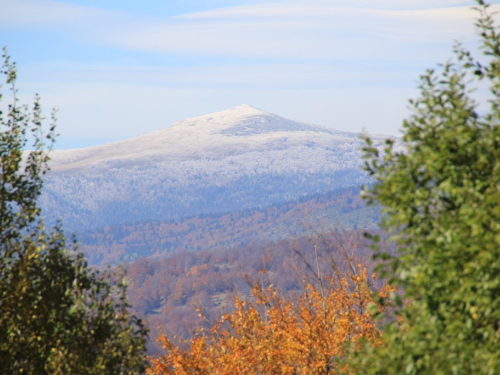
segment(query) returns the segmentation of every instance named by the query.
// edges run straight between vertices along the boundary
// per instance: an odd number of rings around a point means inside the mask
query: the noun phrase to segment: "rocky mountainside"
[[[184,120],[158,131],[131,139],[83,149],[52,151],[51,156],[51,171],[46,178],[45,191],[41,199],[42,208],[48,220],[62,219],[67,230],[75,231],[115,224],[147,220],[165,220],[207,213],[227,212],[259,207],[312,194],[361,185],[369,180],[360,169],[361,158],[359,134],[336,131],[329,128],[299,123],[246,105],[242,105],[229,110]],[[386,137],[374,136],[377,143]]]

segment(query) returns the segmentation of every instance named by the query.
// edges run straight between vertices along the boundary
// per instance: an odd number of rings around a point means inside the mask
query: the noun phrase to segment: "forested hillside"
[[[340,271],[347,273],[353,265],[357,266],[360,262],[368,265],[372,271],[370,250],[361,231],[335,231],[278,241],[269,241],[252,243],[242,247],[222,248],[197,252],[181,252],[164,259],[142,258],[126,265],[130,300],[136,314],[144,318],[152,333],[149,343],[151,353],[163,351],[155,339],[163,332],[178,340],[189,339],[196,335],[199,328],[208,328],[225,313],[233,311],[235,295],[245,299],[250,298],[253,285],[257,283],[263,288],[273,285],[284,296],[300,295],[307,282],[314,281],[317,261],[321,266],[323,277],[331,276],[333,271],[332,265],[336,265]],[[313,265],[313,273],[308,268],[308,264]]]
[[[375,229],[380,217],[378,208],[366,206],[357,189],[346,189],[323,194],[316,194],[295,200],[269,206],[265,208],[198,216],[165,221],[148,221],[110,226],[78,233],[77,237],[80,243],[81,249],[93,264],[107,264],[133,260],[148,256],[163,257],[186,250],[193,251],[216,249],[220,247],[237,247],[260,241],[272,241],[297,237],[307,234],[313,234],[333,228],[358,229],[364,228]]]

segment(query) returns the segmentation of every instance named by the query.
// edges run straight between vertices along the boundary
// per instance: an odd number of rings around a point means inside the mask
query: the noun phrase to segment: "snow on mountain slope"
[[[155,219],[170,219],[179,217],[260,207],[310,194],[360,185],[369,181],[366,175],[360,170],[362,141],[356,133],[339,132],[328,128],[295,122],[247,105],[242,105],[229,110],[184,120],[152,133],[126,140],[84,149],[53,151],[51,155],[51,170],[45,181],[45,191],[41,198],[42,207],[48,220],[63,219],[66,228],[73,231],[119,223]],[[375,144],[386,137],[374,136]]]
[[[260,110],[247,105],[242,105],[229,110],[179,121],[171,126],[145,135],[126,140],[83,149],[52,151],[51,156],[52,174],[67,173],[104,172],[112,168],[128,168],[157,162],[190,160],[205,158],[222,158],[246,153],[267,152],[314,144],[322,148],[341,147],[356,140],[359,135],[333,131],[327,128],[299,123]]]

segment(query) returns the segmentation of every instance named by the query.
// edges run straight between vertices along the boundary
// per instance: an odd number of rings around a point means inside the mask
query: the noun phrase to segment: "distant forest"
[[[299,199],[308,195],[347,188],[356,187],[370,182],[365,173],[357,167],[339,170],[311,172],[297,170],[278,173],[248,173],[239,170],[236,176],[225,176],[216,170],[209,174],[204,170],[195,170],[190,174],[183,170],[184,178],[176,180],[176,173],[169,174],[168,165],[159,165],[153,167],[111,170],[104,174],[93,174],[50,176],[45,177],[44,192],[40,199],[42,210],[48,223],[52,224],[61,218],[67,231],[72,232],[140,221],[181,219],[185,217],[252,209],[261,209],[273,204]]]
[[[107,264],[135,260],[140,257],[153,256],[160,257],[184,251],[195,251],[215,249],[222,247],[238,247],[260,241],[273,241],[310,234],[315,234],[319,231],[327,231],[331,228],[360,229],[375,229],[381,216],[377,207],[367,207],[356,188],[348,188],[324,193],[313,194],[290,201],[273,204],[263,209],[249,209],[217,214],[205,214],[164,221],[149,221],[109,226],[78,233],[77,237],[84,252],[90,261],[95,264]]]

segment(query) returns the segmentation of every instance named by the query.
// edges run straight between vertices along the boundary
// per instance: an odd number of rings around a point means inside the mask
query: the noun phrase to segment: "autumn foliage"
[[[329,276],[322,276],[319,264],[313,278],[308,280],[302,294],[281,296],[278,290],[271,285],[265,288],[256,282],[251,298],[246,299],[235,297],[235,311],[225,315],[208,330],[201,329],[198,335],[189,340],[186,347],[179,345],[165,334],[158,339],[167,351],[167,355],[150,358],[151,365],[148,371],[149,375],[178,374],[337,374],[341,370],[349,373],[349,369],[338,360],[344,358],[351,348],[356,347],[361,340],[367,340],[374,345],[378,345],[380,333],[372,317],[373,288],[378,282],[373,274],[369,275],[366,265],[361,263],[355,264],[349,258],[348,267],[343,267],[344,271],[332,264]],[[390,291],[388,287],[381,287],[378,293],[387,296]]]

